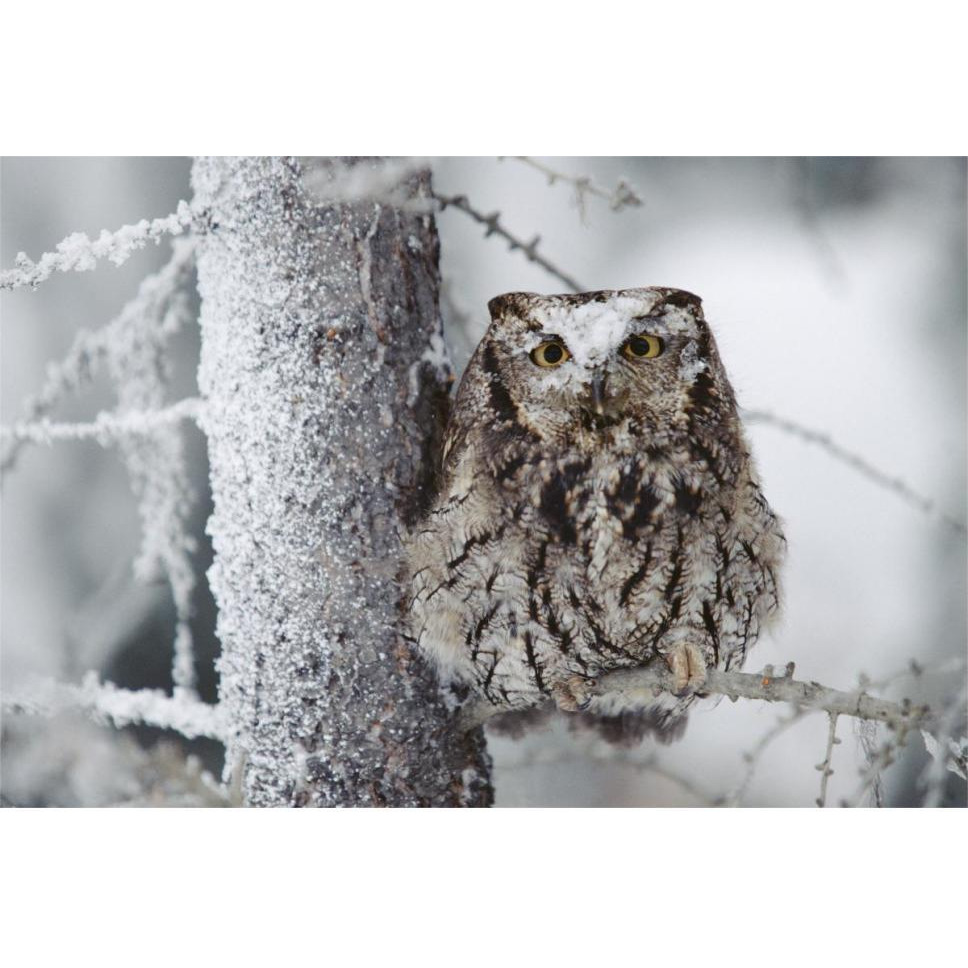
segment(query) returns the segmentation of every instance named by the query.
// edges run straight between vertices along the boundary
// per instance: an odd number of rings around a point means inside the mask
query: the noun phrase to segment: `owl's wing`
[[[466,449],[471,431],[481,423],[480,402],[486,394],[486,380],[481,363],[483,340],[470,358],[465,369],[456,394],[449,409],[449,413],[440,454],[440,467],[442,480],[446,478]]]

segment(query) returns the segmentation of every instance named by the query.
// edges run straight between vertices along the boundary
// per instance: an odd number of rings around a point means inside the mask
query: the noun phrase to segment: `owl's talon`
[[[596,684],[596,680],[575,676],[563,682],[556,683],[552,688],[552,695],[558,709],[567,712],[585,711],[590,705],[592,698],[590,691]]]
[[[678,696],[685,696],[695,693],[705,684],[707,668],[702,650],[692,642],[684,642],[676,645],[664,658],[674,678],[673,691]]]

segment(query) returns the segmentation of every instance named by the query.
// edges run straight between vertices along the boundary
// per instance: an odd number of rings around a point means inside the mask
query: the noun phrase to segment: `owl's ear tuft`
[[[521,315],[527,303],[537,295],[525,292],[509,292],[494,297],[487,303],[492,321],[497,321],[500,317],[510,314]]]
[[[668,288],[658,290],[663,294],[663,300],[665,304],[677,307],[692,309],[698,319],[702,319],[702,301],[700,297],[687,291],[683,290]]]

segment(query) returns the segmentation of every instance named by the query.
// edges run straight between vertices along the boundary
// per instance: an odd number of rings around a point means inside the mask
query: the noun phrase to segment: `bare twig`
[[[591,762],[626,766],[639,773],[650,773],[673,783],[700,803],[709,807],[719,806],[719,802],[690,779],[674,770],[652,753],[642,757],[641,750],[620,748],[602,742],[600,738],[590,733],[585,733],[580,736],[584,740],[576,750],[574,743],[565,749],[533,749],[509,762],[495,762],[494,768],[496,774],[545,766],[558,766]]]
[[[742,416],[746,422],[771,425],[802,440],[819,446],[836,459],[846,464],[876,484],[897,494],[903,499],[926,514],[936,517],[947,526],[963,534],[968,533],[968,526],[963,522],[942,511],[934,500],[918,493],[899,478],[880,470],[858,455],[834,442],[828,434],[808,428],[800,424],[767,411],[753,410],[744,410]]]
[[[762,735],[752,749],[743,753],[743,759],[746,765],[744,772],[738,783],[729,794],[722,799],[722,806],[737,806],[741,804],[758,767],[763,755],[768,747],[778,738],[793,726],[803,720],[808,714],[809,710],[793,707],[788,715],[779,717],[771,728]]]
[[[605,200],[614,212],[626,207],[637,207],[642,205],[642,200],[636,191],[623,179],[619,180],[615,188],[609,191],[599,186],[588,176],[579,176],[569,175],[527,156],[511,156],[516,160],[522,162],[545,175],[550,187],[559,182],[571,185],[574,191],[575,202],[584,221],[586,210],[586,200],[589,195],[596,196]]]
[[[591,761],[603,764],[615,764],[628,767],[639,773],[648,773],[662,778],[675,785],[705,806],[716,806],[720,803],[690,779],[671,769],[653,754],[645,758],[637,758],[632,751],[620,750],[613,747],[606,751],[590,747],[576,754],[570,751],[554,752],[550,754],[525,756],[512,762],[495,764],[495,774],[510,772],[545,766],[575,765]]]
[[[816,801],[817,806],[824,807],[826,803],[828,780],[834,771],[831,766],[833,746],[841,742],[836,736],[836,730],[838,718],[838,713],[828,713],[829,724],[827,742],[824,761],[815,767],[821,772],[820,794]]]
[[[864,689],[847,692],[833,689],[814,682],[798,681],[790,675],[755,674],[709,669],[701,694],[791,703],[800,708],[824,710],[830,713],[883,722],[895,728],[917,726],[932,732],[936,729],[928,706],[916,706],[907,701],[898,703],[870,696]],[[643,667],[611,671],[597,680],[589,680],[586,687],[587,710],[594,713],[597,706],[607,705],[610,714],[647,708],[659,693],[674,691],[673,674],[663,665],[654,663]],[[483,722],[502,710],[486,702],[475,704],[464,711],[464,721],[469,728]]]
[[[496,211],[487,215],[479,211],[472,206],[465,195],[448,196],[434,193],[434,198],[439,202],[442,210],[451,207],[458,209],[486,227],[485,238],[495,234],[506,240],[511,250],[520,250],[528,260],[534,262],[569,288],[573,292],[584,292],[584,287],[575,279],[559,269],[537,251],[541,236],[536,236],[529,242],[525,242],[508,231],[500,222],[501,213]]]
[[[752,749],[743,752],[742,757],[746,765],[743,775],[730,792],[718,798],[714,805],[731,807],[740,806],[751,783],[765,751],[780,736],[806,716],[810,711],[792,706],[788,715],[778,717],[773,726],[762,735]],[[789,662],[786,667],[784,675],[792,679],[795,669],[795,663]],[[768,665],[761,674],[773,677],[773,667]]]

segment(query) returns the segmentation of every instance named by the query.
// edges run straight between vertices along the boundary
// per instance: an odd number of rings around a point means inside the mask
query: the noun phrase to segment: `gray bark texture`
[[[221,698],[227,731],[226,762],[249,805],[489,806],[489,765],[481,729],[461,732],[455,711],[441,699],[430,672],[401,635],[400,538],[430,493],[441,419],[451,377],[440,357],[438,238],[429,206],[430,173],[412,173],[390,203],[371,200],[344,201],[348,179],[358,193],[374,162],[269,158],[200,158],[193,164],[202,340],[199,386],[205,398],[214,510],[209,526],[216,556],[209,577],[219,611]]]

